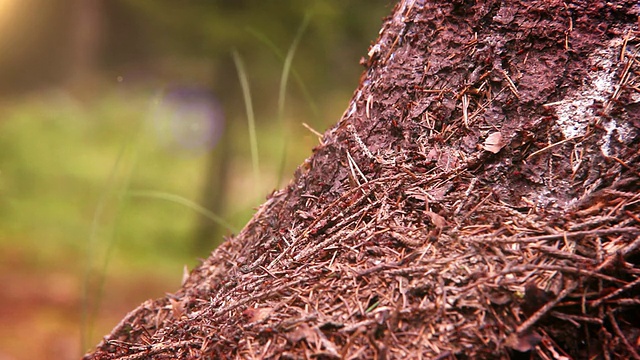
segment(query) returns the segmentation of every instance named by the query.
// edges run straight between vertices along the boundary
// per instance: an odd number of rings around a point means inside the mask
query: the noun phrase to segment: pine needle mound
[[[126,316],[87,359],[433,359],[534,357],[544,359],[596,358],[640,358],[640,150],[638,28],[631,20],[633,3],[479,1],[473,5],[403,1],[398,4],[363,63],[368,67],[341,122],[329,130],[287,188],[273,193],[239,235],[229,239],[194,270],[177,293],[145,303]]]
[[[275,194],[238,238],[228,241],[192,275],[179,293],[142,305],[120,325],[102,345],[103,353],[95,358],[119,358],[105,355],[132,354],[123,358],[222,358],[419,358],[446,358],[454,354],[465,354],[471,358],[494,358],[511,350],[528,351],[534,348],[552,358],[556,354],[584,358],[603,352],[602,346],[619,357],[638,347],[622,334],[639,335],[640,293],[640,232],[635,214],[639,211],[640,194],[629,189],[638,183],[638,176],[614,165],[615,178],[565,211],[547,211],[531,208],[516,208],[492,194],[492,184],[465,178],[463,169],[410,175],[398,170],[399,160],[395,166],[381,165],[381,177],[349,187],[318,215],[297,213],[299,226],[258,233],[262,219],[284,200],[282,194]],[[452,177],[460,180],[456,189],[439,196]],[[258,244],[237,240],[263,238]],[[639,166],[637,154],[627,165]]]

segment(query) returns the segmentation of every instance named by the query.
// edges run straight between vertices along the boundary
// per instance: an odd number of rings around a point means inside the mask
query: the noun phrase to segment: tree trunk
[[[640,330],[640,231],[639,162],[640,92],[638,85],[638,6],[636,1],[431,1],[403,0],[396,6],[368,54],[360,84],[340,122],[329,131],[286,188],[271,195],[239,234],[222,245],[191,274],[179,292],[143,304],[126,316],[86,359],[198,358],[367,359],[410,358],[508,358],[524,352],[539,358],[637,358]]]
[[[211,211],[215,214],[224,214],[226,197],[226,190],[228,190],[229,163],[232,155],[231,142],[228,136],[222,136],[217,145],[215,151],[212,151],[208,156],[206,176],[204,182],[205,186],[200,197],[200,204],[205,208]],[[199,215],[195,231],[192,249],[192,253],[204,256],[223,236],[228,230],[204,215]],[[232,123],[228,122],[225,126],[230,127]]]
[[[103,0],[73,0],[70,7],[72,10],[71,20],[73,24],[70,35],[71,41],[69,60],[71,64],[70,69],[69,86],[77,88],[80,92],[88,90],[95,81],[98,68],[104,30],[103,20],[102,16],[104,8]]]

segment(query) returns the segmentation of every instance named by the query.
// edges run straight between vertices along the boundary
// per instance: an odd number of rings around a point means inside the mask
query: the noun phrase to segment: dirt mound
[[[536,358],[638,358],[640,329],[640,141],[638,4],[634,1],[602,2],[515,1],[441,2],[401,1],[386,22],[363,63],[367,68],[343,118],[323,139],[286,189],[273,193],[239,235],[228,240],[194,271],[178,293],[145,303],[128,315],[87,359],[199,358],[366,359],[411,358],[508,358],[531,352]]]

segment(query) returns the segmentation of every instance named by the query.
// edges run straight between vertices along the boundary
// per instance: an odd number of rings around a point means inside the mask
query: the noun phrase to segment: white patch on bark
[[[602,140],[601,150],[605,156],[610,156],[610,143],[612,134],[616,129],[618,140],[623,141],[624,137],[630,135],[631,131],[628,125],[615,119],[608,120],[596,114],[594,104],[598,103],[604,106],[613,94],[619,80],[619,71],[623,66],[618,60],[623,39],[615,39],[609,42],[609,46],[593,54],[590,59],[590,68],[596,70],[591,72],[589,77],[585,79],[582,86],[576,90],[569,93],[565,99],[548,105],[554,108],[558,118],[556,124],[566,138],[580,137],[586,134],[587,126],[591,123],[600,122],[608,133]]]

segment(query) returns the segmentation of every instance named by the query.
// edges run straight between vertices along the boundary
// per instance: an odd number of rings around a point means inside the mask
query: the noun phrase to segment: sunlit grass
[[[267,194],[281,185],[281,177],[292,172],[317,143],[315,136],[302,128],[301,123],[309,118],[288,117],[308,110],[308,106],[298,97],[287,99],[289,74],[296,74],[292,64],[296,48],[305,26],[304,21],[284,59],[280,83],[274,82],[274,91],[278,93],[278,112],[273,120],[266,113],[258,123],[253,112],[247,71],[237,55],[238,70],[249,120],[241,123],[237,117],[228,119],[228,123],[241,124],[229,128],[225,135],[233,139],[229,152],[213,156],[231,156],[229,188],[225,190],[230,201],[224,214],[215,214],[201,205],[201,191],[205,185],[208,158],[215,150],[196,153],[167,147],[152,129],[147,120],[156,91],[140,88],[106,90],[91,101],[79,101],[65,91],[49,92],[3,104],[0,109],[3,120],[0,126],[0,247],[20,247],[26,249],[34,266],[66,268],[84,279],[82,350],[100,340],[95,336],[109,330],[94,328],[94,321],[102,312],[103,291],[112,291],[107,280],[150,270],[171,278],[167,290],[177,289],[184,264],[194,267],[198,260],[193,253],[192,240],[200,215],[231,233],[238,233]],[[281,150],[286,141],[290,156],[284,157]],[[328,109],[343,107],[339,104],[322,107]],[[292,128],[283,132],[284,124]]]
[[[294,56],[303,34],[309,23],[311,17],[308,13],[305,17],[296,34],[284,60],[282,73],[281,74],[278,97],[278,118],[280,121],[284,121],[284,112],[286,96],[286,91],[290,74],[292,69],[292,65]]]
[[[86,247],[86,254],[84,259],[85,265],[82,296],[81,332],[81,349],[89,348],[89,341],[93,336],[94,322],[100,307],[104,285],[105,274],[109,261],[110,255],[115,245],[114,225],[109,226],[109,234],[107,237],[107,254],[103,256],[99,256],[97,252],[99,244],[99,231],[104,220],[105,213],[107,206],[111,199],[118,190],[118,183],[117,178],[125,161],[128,145],[126,142],[122,144],[105,184],[104,189],[101,193],[94,212]],[[131,175],[131,169],[126,170],[126,183],[129,182]],[[95,275],[98,278],[97,285],[93,286],[92,279]],[[121,208],[121,199],[118,199],[118,208]],[[96,264],[102,257],[102,266]]]
[[[311,18],[311,14],[309,11],[305,16],[285,56],[270,39],[262,33],[254,29],[248,29],[248,31],[268,47],[283,63],[283,68],[281,73],[278,94],[277,120],[281,127],[281,137],[282,141],[279,165],[277,173],[278,175],[275,185],[281,184],[287,163],[288,146],[291,135],[288,130],[284,115],[288,81],[292,72],[304,96],[306,101],[312,110],[314,115],[318,115],[318,109],[304,82],[296,71],[292,67],[294,55],[305,31],[309,24]]]
[[[231,224],[223,218],[200,205],[192,201],[181,196],[169,193],[149,190],[131,190],[125,194],[132,197],[138,197],[162,200],[172,202],[176,204],[190,209],[206,218],[232,233],[238,233],[240,229]]]
[[[144,91],[135,91],[125,94],[107,93],[95,102],[83,103],[75,101],[69,94],[53,92],[34,97],[21,99],[2,107],[0,166],[0,247],[25,249],[34,266],[45,268],[64,268],[84,277],[84,301],[83,347],[96,341],[90,330],[95,315],[99,310],[104,276],[113,263],[130,273],[153,263],[159,273],[166,273],[165,268],[173,268],[172,272],[180,274],[183,264],[195,264],[190,240],[197,213],[185,206],[177,207],[173,203],[155,201],[151,204],[123,196],[131,183],[140,189],[159,189],[185,199],[197,199],[200,193],[206,156],[191,157],[164,148],[143,124],[151,95]]]
[[[258,184],[260,184],[260,172],[258,146],[255,123],[255,117],[253,107],[253,105],[247,73],[242,60],[238,52],[234,50],[232,53],[241,86],[243,98],[245,106],[248,126],[248,131],[251,153],[251,158],[254,182],[254,190],[259,189]]]
[[[280,82],[278,100],[278,118],[283,130],[283,141],[280,165],[278,171],[278,175],[277,184],[280,184],[284,175],[287,160],[287,156],[290,136],[287,125],[284,118],[284,113],[286,97],[286,92],[289,76],[291,72],[293,60],[296,50],[304,32],[309,23],[311,17],[309,12],[307,13],[295,36],[284,61]]]

